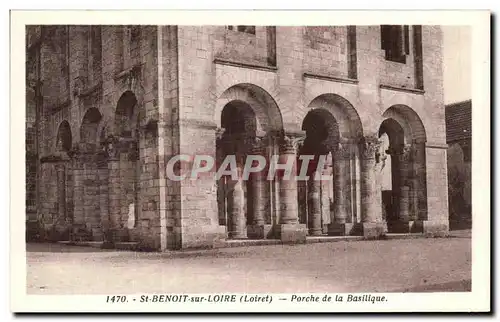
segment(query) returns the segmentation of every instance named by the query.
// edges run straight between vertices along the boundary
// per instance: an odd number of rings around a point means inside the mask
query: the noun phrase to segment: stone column
[[[333,164],[334,170],[333,169],[334,183],[334,210],[333,214],[334,216],[333,221],[329,228],[329,235],[349,235],[352,230],[353,224],[347,221],[348,214],[347,209],[347,178],[351,152],[351,148],[349,142],[342,140],[344,141],[339,142],[338,148],[333,152],[334,156]]]
[[[309,208],[308,225],[309,235],[313,236],[317,236],[322,235],[321,205],[321,181],[319,176],[321,175],[321,170],[316,168],[316,171],[311,174],[308,181],[308,202]]]
[[[225,178],[224,176],[217,180],[217,202],[218,210],[219,226],[227,226],[226,209],[226,195]],[[216,131],[216,169],[218,169],[224,160],[225,156],[224,141],[224,135],[225,129],[219,127]]]
[[[327,161],[323,170],[323,177],[329,178],[325,180],[321,180],[321,212],[323,232],[324,234],[328,234],[328,225],[331,224],[330,195],[330,191],[333,189],[332,184],[332,168],[333,166],[331,153],[328,153],[327,157]]]
[[[101,227],[103,234],[103,238],[104,242],[109,242],[112,240],[112,236],[110,236],[110,216],[108,203],[109,199],[108,190],[109,178],[108,171],[108,157],[104,150],[98,154],[97,166],[98,170],[99,202],[100,213]]]
[[[245,206],[245,200],[243,186],[243,181],[241,177],[241,168],[242,167],[238,166],[238,176],[237,180],[232,180],[231,177],[228,178],[229,184],[228,183],[229,188],[227,200],[228,205],[229,221],[229,237],[236,239],[242,239],[247,237],[246,228],[246,219],[244,210]]]
[[[108,157],[108,201],[109,221],[109,225],[111,242],[119,242],[120,238],[117,232],[122,228],[121,217],[121,204],[120,159],[119,161],[120,153],[118,146],[118,141],[114,138],[109,138],[106,144],[106,150]]]
[[[404,223],[408,223],[410,219],[409,210],[409,187],[407,186],[403,186],[400,188],[399,205],[399,220],[403,222]]]
[[[252,223],[248,228],[248,238],[262,239],[265,238],[270,234],[271,226],[266,224],[266,213],[268,201],[268,195],[266,178],[267,174],[266,169],[255,173],[251,173],[250,180],[250,184],[252,201]],[[257,137],[249,152],[252,155],[265,157],[265,139]]]
[[[74,199],[73,206],[74,206],[73,215],[71,238],[72,240],[76,240],[78,237],[78,232],[79,228],[83,228],[85,226],[84,209],[84,195],[83,168],[83,164],[80,153],[76,147],[75,149],[71,151],[71,155],[73,166],[73,199]]]
[[[66,218],[66,180],[65,165],[61,163],[55,165],[57,176],[57,191],[58,197],[57,195],[58,205],[58,216],[60,221],[65,220]]]
[[[409,183],[411,164],[411,146],[405,145],[402,150],[398,157],[399,168],[400,178],[400,185],[398,193],[399,197],[399,211],[398,220],[403,223],[405,227],[405,231],[409,231],[409,226],[407,229],[406,227],[411,219],[410,216],[410,181]]]
[[[368,238],[374,238],[383,235],[387,232],[387,224],[383,220],[382,216],[381,195],[381,189],[378,176],[383,163],[379,149],[381,144],[380,140],[375,136],[362,138],[361,147],[361,202],[362,224],[363,235]]]
[[[307,234],[306,225],[302,224],[299,224],[298,213],[297,186],[296,176],[297,174],[297,149],[299,142],[304,138],[286,134],[281,143],[280,148],[279,164],[285,164],[291,158],[293,161],[293,165],[290,177],[284,177],[282,171],[278,173],[279,187],[280,218],[277,229],[277,234],[282,241],[291,243],[304,242]]]

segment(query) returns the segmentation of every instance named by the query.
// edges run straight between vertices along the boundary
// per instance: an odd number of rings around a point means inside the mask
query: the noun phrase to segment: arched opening
[[[339,126],[336,119],[328,110],[321,108],[317,108],[308,112],[302,124],[302,130],[306,132],[306,137],[298,152],[299,156],[298,167],[302,170],[303,163],[302,158],[307,157],[309,161],[306,173],[308,180],[299,180],[297,184],[298,186],[299,208],[299,221],[307,226],[309,235],[316,236],[322,235],[328,233],[328,226],[331,222],[331,205],[333,201],[333,153],[337,148],[340,138]],[[321,157],[325,158],[326,162],[321,169],[318,163]],[[318,176],[327,176],[328,180],[318,180]]]
[[[260,87],[250,84],[240,84],[227,89],[217,101],[216,116],[216,121],[220,127],[216,143],[217,169],[221,166],[224,160],[234,157],[240,172],[239,180],[234,180],[229,176],[221,177],[217,183],[217,195],[219,219],[219,224],[226,227],[228,238],[237,239],[246,238],[259,239],[270,237],[271,232],[270,228],[276,218],[277,205],[275,199],[277,191],[276,182],[266,180],[264,171],[257,174],[253,174],[247,178],[241,178],[241,173],[247,159],[248,155],[262,155],[268,164],[271,155],[276,153],[282,129],[282,122],[278,107],[272,97]]]
[[[101,216],[99,207],[100,201],[100,189],[97,160],[96,156],[99,151],[98,146],[98,129],[102,116],[97,108],[89,108],[83,117],[80,129],[79,160],[74,172],[75,179],[78,183],[75,183],[75,198],[75,221],[74,226],[76,238],[87,238],[93,240],[102,240]]]
[[[390,174],[391,188],[386,190],[382,186],[382,198],[383,208],[386,212],[389,232],[411,232],[421,225],[414,225],[416,221],[426,220],[427,216],[425,152],[426,133],[423,124],[417,114],[410,107],[403,105],[395,105],[387,109],[383,115],[385,119],[382,123],[379,130],[379,137],[388,137],[388,148],[380,149],[386,163],[382,175],[386,177]],[[390,172],[387,170],[390,165]]]
[[[92,108],[88,109],[83,118],[81,127],[80,128],[80,142],[83,143],[87,150],[95,150],[97,142],[97,131],[99,123],[103,117],[97,108]]]
[[[72,138],[71,129],[69,124],[66,120],[62,122],[61,122],[58,129],[56,143],[56,151],[61,152],[63,151],[66,152],[70,151],[72,147]]]
[[[384,220],[390,223],[397,221],[398,215],[402,211],[407,212],[407,204],[401,204],[402,201],[406,202],[406,200],[401,200],[402,194],[407,194],[408,185],[406,172],[405,163],[403,154],[405,145],[404,140],[404,131],[400,124],[393,119],[387,119],[382,122],[379,131],[379,137],[382,142],[380,150],[383,166],[381,170],[382,209]]]
[[[217,149],[221,155],[222,160],[229,156],[235,156],[237,166],[240,171],[244,168],[246,154],[249,154],[256,135],[256,116],[250,105],[241,101],[232,101],[225,106],[222,111],[221,124],[224,131],[224,135]],[[222,179],[221,185],[224,185],[226,191],[227,211],[224,215],[225,220],[220,220],[226,225],[229,238],[239,239],[247,237],[247,226],[251,225],[252,221],[251,215],[252,209],[252,204],[251,189],[249,181],[237,180],[233,180],[228,176]]]
[[[135,132],[137,128],[137,113],[138,115],[137,106],[137,99],[133,92],[129,91],[125,91],[122,95],[118,101],[115,114],[115,134],[120,137],[127,138],[131,137],[136,136]]]
[[[307,225],[309,235],[317,236],[325,234],[336,235],[345,235],[351,233],[347,227],[357,221],[359,212],[356,201],[360,199],[360,190],[356,179],[359,174],[358,148],[356,143],[363,133],[359,116],[353,106],[345,99],[335,94],[324,94],[315,98],[309,105],[310,110],[306,115],[303,121],[302,128],[306,133],[306,137],[299,151],[299,157],[310,159],[307,171],[308,180],[298,180],[299,216],[300,222]],[[304,165],[299,161],[300,169]]]
[[[117,171],[119,184],[117,187],[110,188],[110,194],[119,201],[111,207],[111,214],[117,233],[114,238],[120,241],[133,241],[133,230],[137,227],[140,216],[139,197],[140,164],[139,159],[140,155],[139,148],[140,140],[138,121],[139,110],[138,105],[138,101],[134,93],[130,91],[127,91],[122,94],[117,103],[114,119],[114,132],[116,140],[116,146],[114,147],[118,152],[111,162],[115,163],[113,173],[113,177]],[[103,130],[104,134],[108,130],[104,128]]]

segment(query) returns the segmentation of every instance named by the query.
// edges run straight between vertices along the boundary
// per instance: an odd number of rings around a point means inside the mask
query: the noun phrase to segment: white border
[[[25,24],[183,24],[252,24],[297,25],[311,24],[318,25],[412,24],[467,25],[472,26],[472,56],[473,148],[472,158],[473,188],[473,219],[474,225],[472,245],[473,252],[472,283],[472,293],[396,293],[388,294],[391,300],[385,304],[364,306],[345,303],[341,306],[323,305],[298,305],[285,302],[276,306],[234,305],[221,307],[206,304],[188,305],[176,304],[175,310],[208,312],[214,310],[255,312],[264,310],[281,311],[321,311],[330,312],[339,311],[365,312],[474,311],[489,310],[490,269],[490,136],[490,101],[489,12],[483,11],[309,11],[156,11],[145,10],[139,11],[12,11],[11,16],[11,103],[11,138],[11,156],[11,178],[24,178],[24,140],[18,141],[24,137],[24,107],[25,95],[24,90]],[[11,258],[11,309],[15,311],[106,311],[110,310],[129,311],[149,311],[164,312],[169,309],[164,305],[149,305],[130,304],[122,306],[105,304],[102,296],[44,296],[26,295],[26,267],[24,233],[24,180],[11,180],[11,210],[10,214]]]

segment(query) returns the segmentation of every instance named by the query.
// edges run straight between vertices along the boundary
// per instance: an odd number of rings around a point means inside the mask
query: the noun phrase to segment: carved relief
[[[75,78],[73,84],[73,96],[75,96],[76,97],[81,95],[85,90],[87,85],[86,86],[86,81],[84,77],[80,76],[79,76]]]
[[[252,144],[250,148],[250,153],[254,155],[261,155],[263,154],[265,150],[265,146],[266,140],[264,137],[260,137],[258,136],[254,138]]]
[[[289,154],[295,154],[302,145],[304,144],[305,136],[304,136],[285,135],[282,140],[280,147],[282,153]]]
[[[118,160],[120,151],[119,150],[118,144],[118,140],[117,138],[113,136],[109,136],[106,140],[104,144],[104,148],[108,156],[109,160]]]
[[[362,139],[361,144],[361,155],[363,159],[374,159],[377,163],[381,161],[380,156],[380,149],[382,142],[378,137],[373,136],[369,136]]]

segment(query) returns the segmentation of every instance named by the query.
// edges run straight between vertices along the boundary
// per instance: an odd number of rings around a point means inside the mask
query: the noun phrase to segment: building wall
[[[446,162],[446,146],[442,78],[442,47],[440,27],[434,26],[422,26],[422,48],[423,90],[416,81],[415,58],[413,53],[408,58],[408,64],[394,68],[395,63],[385,61],[380,43],[380,26],[356,26],[356,81],[350,82],[348,63],[348,43],[346,27],[297,28],[276,26],[276,66],[263,59],[263,27],[258,28],[255,36],[240,32],[240,40],[232,41],[235,31],[226,29],[222,26],[180,26],[178,30],[179,44],[179,105],[181,122],[180,129],[180,151],[188,154],[205,153],[212,155],[215,151],[215,128],[220,126],[220,115],[224,105],[232,99],[250,99],[245,95],[258,96],[264,92],[277,104],[285,131],[293,132],[299,130],[313,100],[322,94],[333,93],[342,97],[352,104],[362,124],[363,136],[378,132],[381,122],[388,117],[398,118],[413,136],[411,140],[420,145],[416,170],[422,178],[419,183],[417,212],[421,219],[428,221],[428,227],[435,225],[441,229],[447,229]],[[183,238],[189,239],[189,231],[203,229],[216,233],[219,228],[216,213],[216,193],[213,181],[207,180],[192,186],[186,182],[182,187]],[[239,84],[254,84],[245,90],[232,90]],[[225,97],[229,88],[231,92],[229,100]],[[333,52],[332,56],[326,55],[329,50]],[[188,245],[189,241],[183,240],[183,245]]]
[[[287,133],[302,133],[302,121],[311,109],[321,107],[328,109],[338,121],[344,134],[353,140],[377,134],[385,118],[396,118],[402,125],[412,143],[420,144],[416,172],[420,173],[418,212],[421,219],[447,227],[446,170],[446,159],[442,78],[442,45],[440,28],[433,26],[422,26],[422,60],[417,60],[413,49],[405,65],[385,61],[383,53],[379,26],[297,27],[276,27],[256,26],[254,34],[230,30],[224,26],[100,26],[97,32],[89,26],[50,26],[41,44],[43,103],[39,149],[44,156],[56,153],[58,127],[65,120],[70,124],[73,147],[80,146],[91,137],[99,149],[102,138],[118,134],[117,107],[123,94],[130,90],[138,102],[133,115],[136,121],[139,156],[134,164],[124,155],[104,172],[96,166],[67,164],[66,185],[75,187],[71,194],[67,193],[68,207],[74,209],[74,217],[83,222],[97,213],[105,214],[108,206],[102,203],[100,188],[108,182],[110,209],[118,208],[116,215],[121,224],[126,225],[130,203],[134,203],[137,219],[129,231],[131,240],[140,241],[155,249],[204,246],[225,237],[225,228],[219,225],[216,184],[213,179],[174,182],[165,180],[166,165],[172,156],[179,154],[202,154],[215,156],[216,129],[221,127],[221,113],[225,105],[233,100],[245,101],[258,108],[260,115],[267,115],[268,120],[259,120],[261,129],[282,129]],[[46,162],[41,167],[43,174],[40,183],[41,199],[40,212],[53,214],[58,208],[55,164]],[[349,212],[360,220],[360,156],[358,148],[352,151],[354,156],[349,166],[349,179],[355,188],[349,192],[353,205]],[[84,116],[96,108],[101,116],[96,128],[82,127]],[[100,65],[95,63],[94,47],[97,34],[101,38]],[[418,68],[422,69],[423,88],[418,82]],[[86,196],[86,205],[79,205],[78,196]],[[116,195],[124,196],[119,202]]]

